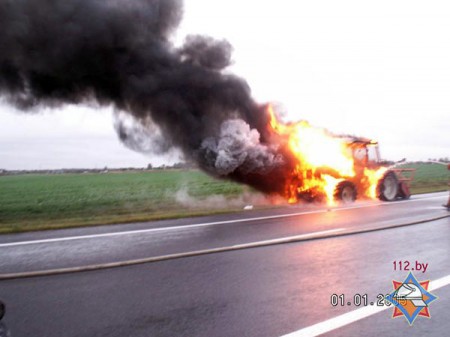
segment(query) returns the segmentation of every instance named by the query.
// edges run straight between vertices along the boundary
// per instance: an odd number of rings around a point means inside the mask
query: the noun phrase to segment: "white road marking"
[[[391,306],[367,306],[335,317],[313,325],[291,333],[281,336],[284,337],[311,337],[318,336],[342,327],[390,308],[394,308]],[[450,285],[450,275],[446,276],[430,282],[428,290],[431,291]]]
[[[211,226],[224,224],[248,222],[271,219],[275,219],[299,216],[302,215],[325,213],[331,211],[328,208],[319,210],[307,211],[293,213],[258,217],[220,221],[196,224],[167,227],[146,229],[107,233],[95,234],[46,239],[25,241],[5,243],[0,243],[0,247],[6,247],[57,242],[77,240],[116,236],[140,234],[144,233],[188,229]],[[408,200],[393,202],[389,202],[350,206],[330,209],[333,211],[343,211],[347,210],[380,206],[385,206],[421,201],[425,199],[433,199],[446,197],[442,195],[440,196],[424,197],[424,198]]]
[[[287,243],[300,242],[309,239],[323,237],[330,234],[346,230],[346,228],[336,228],[338,229],[333,229],[279,238],[240,244],[229,246],[205,249],[201,250],[178,253],[144,258],[138,259],[90,265],[37,271],[20,272],[14,273],[0,274],[0,280],[14,279],[30,277],[46,276],[70,273],[89,271],[127,266],[146,263],[150,263],[171,260],[171,259],[191,257],[215,253],[220,253],[230,251],[268,246]]]
[[[269,216],[249,218],[230,220],[212,222],[196,224],[166,227],[137,230],[117,232],[87,235],[57,238],[27,241],[4,243],[0,244],[0,247],[4,247],[33,244],[65,241],[106,237],[139,234],[152,232],[167,231],[185,229],[189,229],[224,224],[255,221],[259,220],[283,218],[309,214],[326,213],[327,209],[321,210],[302,212],[285,214]]]

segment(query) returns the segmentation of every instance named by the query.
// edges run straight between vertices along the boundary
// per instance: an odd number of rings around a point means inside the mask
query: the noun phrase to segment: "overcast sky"
[[[289,119],[303,119],[337,133],[347,133],[377,139],[380,143],[383,158],[396,160],[405,157],[411,160],[450,156],[450,26],[450,5],[445,1],[298,1],[186,0],[184,21],[173,40],[179,44],[188,33],[199,33],[229,40],[234,47],[232,71],[246,78],[259,102],[276,101],[283,105]],[[119,143],[113,127],[112,109],[99,109],[72,106],[56,110],[46,110],[34,115],[20,113],[1,102],[0,107],[0,168],[13,169],[35,169],[73,167],[112,167],[145,166],[150,162],[156,165],[174,162],[178,158],[149,156],[133,152]]]

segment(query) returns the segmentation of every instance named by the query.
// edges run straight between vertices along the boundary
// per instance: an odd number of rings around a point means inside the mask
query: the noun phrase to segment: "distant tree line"
[[[445,157],[443,158],[435,159],[429,158],[428,161],[431,162],[435,162],[450,163],[450,159],[449,157]]]
[[[164,164],[163,165],[154,167],[151,163],[148,164],[147,169],[148,170],[156,170],[175,169],[193,169],[198,167],[192,162],[177,162],[172,165],[168,165]]]
[[[179,162],[172,165],[163,165],[155,167],[150,163],[148,164],[146,168],[127,167],[121,168],[109,168],[106,166],[103,168],[73,168],[51,169],[22,170],[12,170],[0,169],[0,175],[7,175],[30,174],[78,174],[97,173],[120,172],[137,172],[159,170],[182,169],[188,170],[189,169],[195,169],[196,167],[193,163],[189,162]]]
[[[169,170],[173,169],[184,170],[195,169],[198,167],[192,162],[178,162],[171,165],[163,164],[159,166],[153,166],[150,162],[146,168],[127,167],[121,168],[109,168],[106,166],[100,169],[98,168],[93,169],[91,168],[81,168],[76,169],[72,168],[68,168],[49,170],[51,169],[37,170],[12,170],[0,169],[0,175],[34,174],[65,174],[70,173],[74,174],[97,173],[120,172],[136,172],[160,170]],[[443,158],[429,158],[428,161],[416,161],[413,163],[424,164],[433,164],[433,162],[450,163],[450,157],[445,157]],[[386,165],[391,165],[395,163],[392,161],[383,161],[382,163]],[[403,159],[399,162],[406,162],[406,159]]]

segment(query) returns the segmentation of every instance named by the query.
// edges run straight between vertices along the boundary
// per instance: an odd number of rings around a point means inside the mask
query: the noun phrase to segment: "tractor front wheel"
[[[357,192],[356,191],[356,187],[352,182],[348,181],[342,181],[336,186],[334,194],[334,199],[340,201],[344,203],[351,203],[355,201],[356,199]]]

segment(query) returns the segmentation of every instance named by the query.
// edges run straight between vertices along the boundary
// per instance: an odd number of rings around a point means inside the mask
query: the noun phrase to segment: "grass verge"
[[[167,170],[148,172],[90,174],[30,175],[0,176],[0,233],[17,232],[33,230],[50,229],[89,225],[132,222],[210,214],[236,210],[236,207],[228,206],[226,201],[241,197],[245,188],[241,185],[214,179],[198,171]]]
[[[247,201],[245,195],[254,193],[244,186],[227,181],[214,179],[197,170],[166,170],[164,171],[88,174],[29,175],[0,176],[0,233],[5,233],[106,224],[124,223],[224,213],[241,210]],[[411,187],[412,194],[447,191],[449,175],[446,166],[435,164],[411,164],[404,166],[415,168],[416,172]]]

